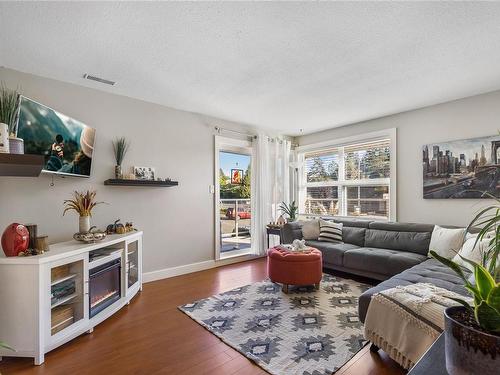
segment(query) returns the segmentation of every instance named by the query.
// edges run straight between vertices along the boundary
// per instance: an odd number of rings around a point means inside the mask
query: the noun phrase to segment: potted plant
[[[82,192],[74,191],[72,199],[65,200],[63,204],[64,204],[65,208],[63,212],[63,217],[67,211],[73,210],[79,214],[79,233],[85,233],[89,232],[90,228],[90,218],[93,210],[96,205],[104,203],[105,202],[96,202],[95,200],[96,192],[88,190],[86,192]]]
[[[115,169],[115,179],[119,179],[123,178],[121,165],[124,158],[129,148],[130,143],[123,137],[119,138],[118,138],[113,141],[113,148],[116,162]]]
[[[486,193],[485,194],[496,200],[496,204],[487,207],[480,211],[467,227],[466,233],[473,227],[479,226],[480,230],[473,247],[486,242],[486,249],[482,254],[481,264],[462,257],[463,261],[470,265],[474,272],[470,278],[466,272],[460,265],[446,258],[441,257],[435,251],[429,251],[433,257],[456,272],[463,281],[465,287],[473,298],[473,306],[461,299],[454,299],[461,306],[448,307],[445,311],[445,337],[446,367],[450,375],[467,374],[475,373],[485,375],[498,373],[498,369],[500,354],[500,267],[498,260],[500,249],[500,199]]]
[[[15,128],[15,122],[18,104],[18,94],[16,91],[9,89],[1,83],[0,88],[0,153],[7,153],[11,152],[16,153],[24,153],[23,140],[16,137],[17,130]]]
[[[280,211],[287,215],[288,215],[288,221],[291,222],[295,221],[297,218],[298,207],[296,206],[295,201],[291,202],[293,203],[287,204],[284,202],[281,203],[279,207]]]

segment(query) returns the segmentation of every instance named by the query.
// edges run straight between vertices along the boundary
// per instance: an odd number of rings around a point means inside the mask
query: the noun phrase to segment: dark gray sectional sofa
[[[459,278],[450,270],[435,260],[427,257],[432,233],[434,225],[424,224],[381,222],[365,220],[343,219],[339,218],[332,221],[343,223],[343,243],[335,243],[312,240],[306,240],[306,244],[319,249],[323,255],[323,268],[341,271],[382,281],[381,283],[362,294],[359,301],[359,311],[360,319],[364,322],[371,296],[377,292],[401,285],[407,285],[422,282],[430,283],[462,294],[466,293]],[[282,230],[282,237],[283,243],[292,243],[294,239],[302,239],[302,228],[303,222],[293,222],[285,225]]]

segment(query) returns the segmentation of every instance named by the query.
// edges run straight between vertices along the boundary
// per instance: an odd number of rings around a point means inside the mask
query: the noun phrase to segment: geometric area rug
[[[358,297],[371,286],[351,280],[324,274],[319,291],[309,287],[290,287],[288,294],[282,293],[280,285],[267,280],[237,288],[217,295],[180,306],[179,309],[230,346],[271,374],[276,375],[328,375],[335,372],[355,355],[366,343],[363,336],[363,327],[358,316]]]

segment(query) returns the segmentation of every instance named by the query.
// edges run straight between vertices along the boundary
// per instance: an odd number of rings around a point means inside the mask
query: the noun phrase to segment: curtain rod
[[[256,134],[248,133],[231,129],[224,128],[217,126],[214,127],[215,131],[220,134],[222,131],[227,132],[229,132],[245,136],[250,137],[256,139],[258,136]],[[298,144],[291,142],[291,146],[294,148],[299,146]],[[273,140],[278,138],[276,138],[270,137],[266,135],[266,138],[267,136],[268,140]]]
[[[257,135],[240,131],[224,128],[218,126],[214,126],[215,130],[220,134],[222,131],[236,133],[234,134],[238,134],[250,137],[257,137]]]

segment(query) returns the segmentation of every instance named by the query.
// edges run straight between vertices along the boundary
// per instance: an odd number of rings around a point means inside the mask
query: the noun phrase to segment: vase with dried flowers
[[[79,214],[79,233],[84,233],[89,231],[90,227],[90,218],[92,215],[92,211],[94,207],[105,202],[95,202],[96,191],[86,190],[88,191],[81,192],[75,191],[73,194],[73,198],[71,199],[64,200],[64,204],[65,208],[63,212],[63,216],[67,211],[73,210]]]
[[[123,178],[121,165],[126,154],[129,148],[130,144],[124,137],[120,137],[122,138],[118,138],[113,141],[113,148],[116,162],[115,169],[115,179],[119,179]]]

